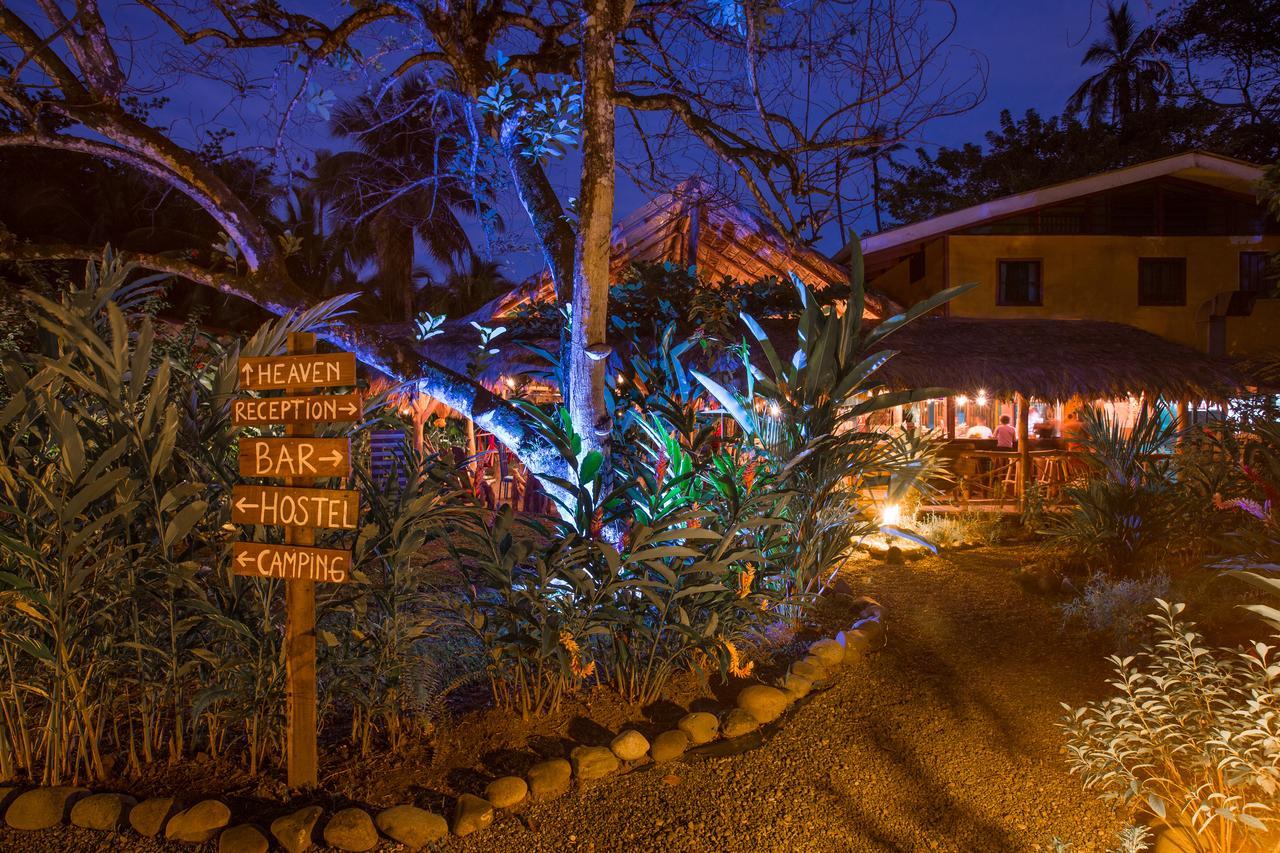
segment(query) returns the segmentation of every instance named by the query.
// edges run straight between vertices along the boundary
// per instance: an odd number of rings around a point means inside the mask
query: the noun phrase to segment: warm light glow
[[[987,398],[985,390],[979,389],[977,397],[975,401],[977,405],[982,406],[986,405],[987,401]]]
[[[616,378],[616,384],[621,387],[625,382],[625,378],[623,374],[618,374]]]
[[[956,404],[962,406],[966,405],[968,401],[968,397],[965,395],[960,395],[955,398]]]
[[[881,524],[884,526],[895,526],[899,524],[901,516],[901,512],[900,507],[896,504],[885,504],[881,510]]]
[[[771,402],[769,405],[769,413],[771,417],[777,418],[780,414],[781,410],[779,404],[776,402]]]
[[[508,388],[513,389],[516,387],[515,379],[511,377],[507,377],[505,381]]]

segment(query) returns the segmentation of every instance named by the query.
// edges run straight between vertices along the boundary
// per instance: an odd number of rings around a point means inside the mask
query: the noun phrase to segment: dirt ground
[[[1025,593],[1012,578],[1027,553],[1015,547],[955,552],[894,567],[869,559],[847,567],[848,586],[878,598],[887,610],[888,645],[865,665],[799,705],[760,747],[732,756],[695,757],[598,781],[549,803],[530,804],[498,817],[493,827],[469,839],[445,839],[440,850],[497,851],[989,851],[1048,850],[1054,835],[1073,843],[1076,851],[1105,850],[1123,823],[1066,773],[1058,722],[1062,702],[1077,704],[1102,694],[1108,672],[1103,650],[1061,635],[1051,601]],[[0,830],[0,850],[139,850],[136,836],[112,846],[99,835],[68,828],[36,838]],[[465,790],[533,757],[497,749],[476,757],[474,767],[456,771],[449,787]],[[383,772],[422,806],[439,810],[446,805],[435,785],[410,783],[413,761],[363,774],[370,783]],[[574,734],[584,740],[608,735],[578,718]],[[528,743],[544,751],[561,748],[534,734]],[[659,707],[648,713],[670,719],[684,709]],[[355,793],[361,780],[347,778],[341,786]]]

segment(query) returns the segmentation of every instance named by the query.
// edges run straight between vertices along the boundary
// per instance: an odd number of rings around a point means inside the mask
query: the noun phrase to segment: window
[[[909,269],[909,276],[911,284],[917,282],[924,278],[926,272],[925,261],[925,253],[922,248],[910,256]]]
[[[1182,306],[1186,304],[1186,258],[1139,258],[1139,275],[1138,304],[1145,306]]]
[[[1008,306],[1038,306],[1043,304],[1041,277],[1041,262],[1037,260],[999,260],[998,265],[998,285],[997,304]]]
[[[1245,251],[1240,253],[1239,264],[1239,290],[1264,295],[1273,289],[1275,283],[1268,281],[1267,270],[1267,259],[1268,253],[1257,251]]]

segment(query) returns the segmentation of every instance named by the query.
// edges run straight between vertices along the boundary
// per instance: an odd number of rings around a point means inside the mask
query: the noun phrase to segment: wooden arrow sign
[[[335,394],[264,398],[241,398],[232,402],[232,420],[234,426],[256,426],[342,422],[358,420],[362,412],[362,401],[358,394]]]
[[[232,496],[232,522],[241,524],[280,525],[348,529],[356,529],[358,516],[358,492],[351,490],[333,490],[308,488],[244,485],[234,485]]]
[[[240,387],[244,389],[268,390],[273,389],[309,389],[319,387],[352,386],[356,383],[356,359],[353,353],[335,353],[331,354],[314,354],[268,357],[240,357],[237,368]]]
[[[349,580],[351,567],[351,554],[346,551],[330,549],[249,542],[237,542],[233,544],[232,564],[234,574],[243,576],[338,583],[344,583]]]
[[[242,477],[346,477],[351,473],[350,443],[348,438],[288,438],[244,438],[239,443],[239,470]]]

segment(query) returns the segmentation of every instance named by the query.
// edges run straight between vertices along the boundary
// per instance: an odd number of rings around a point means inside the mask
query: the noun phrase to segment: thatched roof
[[[682,266],[696,266],[699,279],[713,285],[727,277],[748,283],[771,277],[786,281],[792,272],[822,298],[828,294],[842,294],[847,289],[848,269],[833,263],[821,252],[802,246],[790,246],[777,230],[705,181],[693,177],[622,218],[612,231],[611,279],[620,282],[628,267],[637,262],[672,263]],[[504,299],[497,313],[501,314],[530,299],[549,301],[552,297],[550,276],[544,272],[532,277]],[[865,313],[870,318],[890,313],[897,307],[882,294],[868,293]]]
[[[1224,399],[1257,381],[1230,363],[1125,324],[1086,320],[952,318],[931,316],[917,320],[885,339],[885,348],[897,352],[877,374],[892,390],[942,386],[967,395],[982,390],[991,396],[1008,397],[1021,393],[1047,400],[1118,398],[1142,392],[1171,399]],[[505,376],[531,375],[546,369],[539,358],[512,341],[500,339],[501,349],[481,378],[493,387]],[[458,325],[428,343],[426,349],[438,360],[461,372],[477,349],[478,335],[473,328]],[[769,320],[762,323],[781,356],[787,358],[796,345],[794,320]],[[752,360],[764,366],[757,350]],[[555,343],[547,340],[540,345],[553,349]],[[734,369],[727,356],[723,368]]]
[[[892,388],[943,386],[966,394],[981,389],[991,395],[1006,396],[1022,393],[1043,399],[1116,398],[1143,392],[1172,399],[1220,399],[1244,387],[1243,377],[1228,363],[1134,327],[1117,323],[1087,320],[1037,319],[989,319],[924,317],[887,338],[886,347],[898,352],[882,369],[882,376]]]

